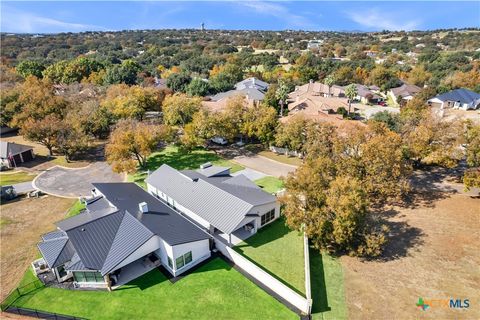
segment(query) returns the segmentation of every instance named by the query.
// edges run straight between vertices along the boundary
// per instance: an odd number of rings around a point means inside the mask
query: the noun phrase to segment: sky
[[[114,31],[130,29],[164,29],[199,28],[203,21],[207,29],[283,30],[288,29],[300,30],[369,31],[394,30],[426,30],[446,28],[480,27],[480,0],[466,2],[452,1],[372,1],[368,2],[358,1],[340,1],[336,2],[318,1],[169,1],[108,1],[104,2],[96,1],[50,1],[0,1],[1,14],[0,31],[19,33],[46,33],[96,31]]]

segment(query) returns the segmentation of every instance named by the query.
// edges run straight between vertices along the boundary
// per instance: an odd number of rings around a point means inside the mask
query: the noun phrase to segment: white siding
[[[259,206],[254,207],[249,213],[258,213],[259,216],[256,222],[258,230],[259,229],[267,225],[268,225],[268,223],[263,226],[261,224],[261,216],[273,209],[275,209],[275,217],[271,222],[275,221],[280,215],[280,203],[277,201],[267,204],[266,204]]]
[[[211,253],[208,239],[177,245],[172,247],[173,249],[173,262],[175,262],[175,259],[181,256],[190,251],[192,252],[192,262],[182,268],[175,271],[175,277],[182,273],[204,260],[210,257]]]
[[[159,243],[159,239],[161,239],[157,236],[154,236],[151,238],[134,252],[113,269],[111,272],[120,268],[145,256],[159,249],[160,244]]]

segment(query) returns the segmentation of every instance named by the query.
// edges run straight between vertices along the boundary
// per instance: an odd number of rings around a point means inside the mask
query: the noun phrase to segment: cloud
[[[94,30],[106,30],[105,28],[98,26],[86,24],[68,22],[48,17],[41,16],[26,12],[15,10],[4,6],[2,9],[1,18],[1,28],[3,32],[34,33],[45,33],[68,32],[74,32]]]
[[[394,16],[390,13],[385,11],[381,11],[377,8],[372,8],[372,9],[361,11],[363,12],[348,12],[346,13],[349,18],[361,26],[376,30],[403,30],[407,31],[416,29],[420,26],[420,21],[416,20],[407,20],[398,16]]]
[[[303,28],[312,27],[316,25],[306,17],[298,14],[292,14],[287,7],[277,3],[262,1],[241,1],[235,3],[252,10],[260,14],[267,15],[280,19],[284,20],[287,26],[290,26]],[[317,17],[321,15],[318,13]]]

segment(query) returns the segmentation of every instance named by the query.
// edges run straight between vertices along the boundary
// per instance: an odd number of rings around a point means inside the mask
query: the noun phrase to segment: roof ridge
[[[69,229],[68,230],[76,229],[76,228],[87,225],[91,223],[102,219],[110,216],[113,214],[120,212],[122,212],[115,207],[116,209],[116,211],[103,215],[92,220],[87,221]],[[69,217],[65,219],[58,221],[60,222],[67,221],[70,219],[72,219],[78,216],[79,215],[74,215],[76,216]],[[83,214],[90,214],[92,213],[83,212],[85,213],[80,213]],[[67,232],[67,230],[59,229],[62,230],[63,232]]]
[[[233,194],[211,183],[200,177],[199,180],[201,180],[205,182],[219,190],[220,190],[225,193],[226,193],[231,196],[239,200],[244,203],[248,204],[252,209],[253,205],[244,200]]]

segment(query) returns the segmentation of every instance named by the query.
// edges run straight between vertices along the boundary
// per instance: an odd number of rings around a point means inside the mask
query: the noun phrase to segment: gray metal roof
[[[160,200],[156,198],[144,190],[134,183],[93,183],[94,187],[100,192],[118,209],[128,211],[153,233],[157,235],[172,246],[185,243],[202,240],[211,238],[210,236],[191,222]],[[140,215],[138,204],[142,202],[147,202],[149,212]]]
[[[116,235],[101,271],[103,275],[110,271],[134,252],[147,241],[155,235],[138,220],[129,213],[125,212],[124,216]]]
[[[83,271],[92,270],[87,268],[83,265],[83,263],[77,253],[75,253],[72,257],[70,261],[65,264],[65,269],[69,271]]]
[[[75,252],[74,248],[68,238],[65,236],[60,238],[56,238],[38,243],[37,245],[49,267],[53,268],[63,264],[71,259]]]
[[[33,147],[26,145],[19,144],[5,141],[0,141],[0,157],[6,159],[4,158],[8,158],[9,154],[15,155],[33,149]]]
[[[96,211],[90,211],[88,210],[76,215],[60,221],[56,222],[56,226],[60,229],[64,231],[70,230],[87,223],[95,220],[104,216],[114,213],[118,211],[117,209],[110,206],[104,210]]]
[[[56,230],[46,234],[42,235],[42,239],[45,240],[49,240],[66,237],[66,233],[60,230]]]
[[[202,169],[203,168],[197,169],[197,173],[198,172],[207,177],[209,177],[221,175],[229,175],[230,173],[230,167],[226,167],[216,166],[212,165],[212,166]]]
[[[245,217],[248,212],[255,206],[268,203],[275,202],[276,198],[257,187],[248,186],[244,179],[236,177],[206,177],[196,171],[188,170],[180,172],[165,164],[150,175],[146,180],[147,183],[157,188],[172,198],[180,205],[192,211],[200,216],[218,229],[226,233],[231,233]]]
[[[269,86],[269,84],[254,77],[252,77],[241,81],[235,84],[235,89],[240,90],[247,88],[255,88],[263,91],[267,91]]]
[[[236,90],[231,90],[224,92],[222,92],[210,97],[212,101],[217,101],[228,98],[233,97],[238,95],[242,96],[246,96],[249,100],[261,101],[265,98],[265,93],[255,88],[242,88],[244,89]]]
[[[458,89],[447,92],[446,93],[435,96],[434,98],[438,99],[442,101],[452,101],[464,103],[471,103],[476,100],[480,98],[480,94],[477,93],[473,91],[467,89],[461,88],[462,89]]]
[[[67,231],[67,235],[72,242],[77,252],[85,267],[96,270],[101,270],[103,266],[107,256],[123,218],[124,212],[117,212],[99,218]]]

